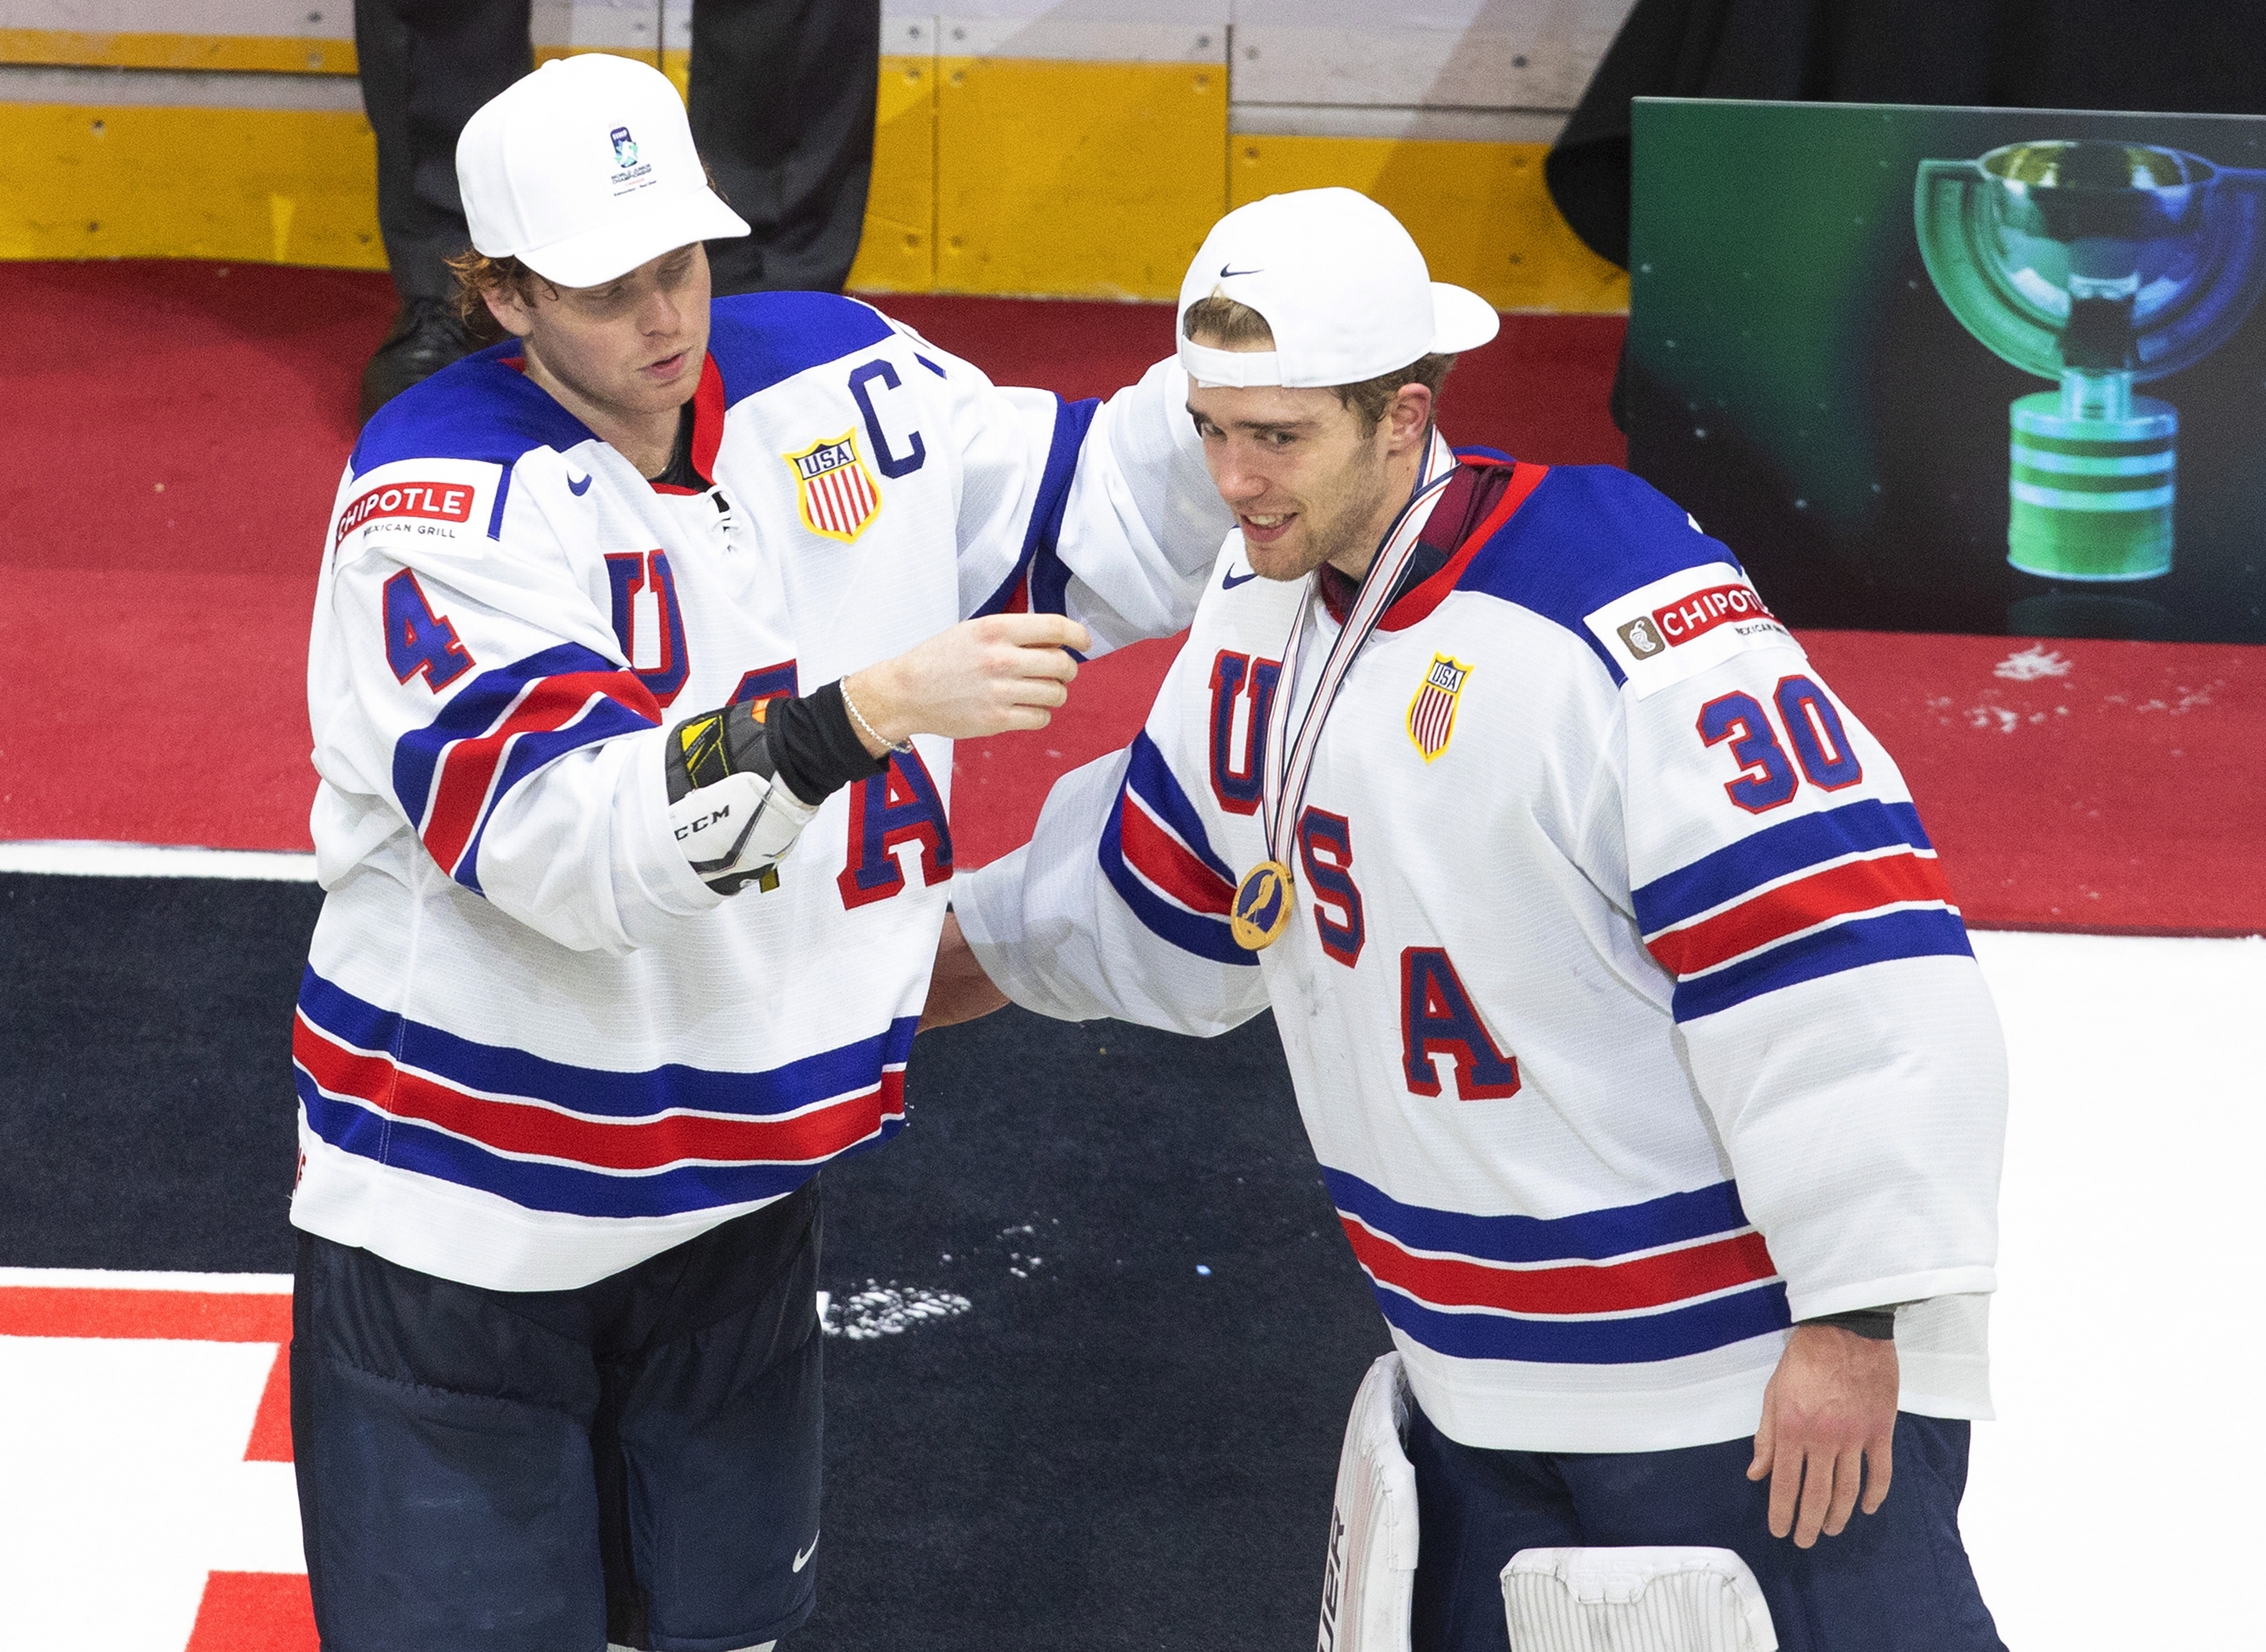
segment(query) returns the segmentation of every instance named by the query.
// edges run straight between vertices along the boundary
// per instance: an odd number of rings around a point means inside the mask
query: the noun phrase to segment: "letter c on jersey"
[[[919,470],[925,463],[925,444],[918,430],[910,431],[904,455],[895,455],[882,428],[867,385],[877,379],[891,391],[900,387],[900,379],[893,366],[884,360],[866,363],[852,372],[849,381],[851,391],[861,412],[873,444],[876,463],[883,476],[894,480]]]
[[[1438,1096],[1442,1087],[1431,1056],[1436,1053],[1452,1054],[1457,1093],[1463,1101],[1509,1097],[1518,1092],[1521,1082],[1516,1060],[1495,1047],[1444,949],[1408,947],[1401,954],[1404,1073],[1409,1091],[1422,1096]]]

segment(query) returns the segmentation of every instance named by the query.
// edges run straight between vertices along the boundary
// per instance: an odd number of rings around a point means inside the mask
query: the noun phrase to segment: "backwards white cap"
[[[550,62],[515,83],[474,113],[459,135],[457,171],[473,246],[491,258],[515,257],[543,277],[566,287],[596,287],[689,242],[747,235],[750,227],[710,189],[692,140],[684,106],[669,80],[648,64],[606,54],[585,54]]]
[[[1264,316],[1276,342],[1273,352],[1227,351],[1190,341],[1177,325],[1179,358],[1191,377],[1203,384],[1227,386],[1327,387],[1353,384],[1409,365],[1428,354],[1467,351],[1495,338],[1501,321],[1492,304],[1466,289],[1430,281],[1424,258],[1407,231],[1387,209],[1351,189],[1331,187],[1270,196],[1232,210],[1212,228],[1182,282],[1177,314],[1217,292]]]

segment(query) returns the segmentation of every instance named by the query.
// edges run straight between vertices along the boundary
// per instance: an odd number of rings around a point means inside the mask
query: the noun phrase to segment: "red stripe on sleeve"
[[[488,802],[488,790],[510,740],[515,735],[554,730],[572,721],[598,696],[612,698],[654,726],[661,722],[660,708],[645,685],[629,672],[572,672],[538,680],[497,727],[486,735],[454,742],[447,749],[435,787],[435,797],[420,834],[436,863],[453,875]]]
[[[1538,1268],[1508,1268],[1462,1260],[1414,1255],[1349,1217],[1341,1217],[1357,1259],[1379,1283],[1402,1289],[1428,1305],[1446,1307],[1480,1307],[1533,1314],[1586,1314],[1662,1307],[1708,1293],[1770,1279],[1777,1271],[1761,1234],[1752,1232],[1678,1250],[1621,1262],[1583,1263]]]
[[[294,1058],[326,1093],[367,1102],[396,1117],[433,1124],[501,1152],[545,1157],[602,1170],[646,1172],[687,1161],[808,1163],[834,1156],[873,1136],[884,1119],[903,1113],[903,1072],[884,1071],[874,1088],[785,1119],[742,1119],[676,1115],[614,1122],[567,1115],[535,1104],[479,1097],[416,1072],[398,1069],[387,1058],[341,1048],[321,1036],[301,1017],[294,1030]]]
[[[1648,948],[1665,968],[1682,976],[1721,964],[1765,945],[1836,917],[1850,916],[1897,903],[1950,901],[1939,860],[1904,853],[1844,864],[1782,885],[1706,920],[1648,940]]]
[[[1144,878],[1195,911],[1224,917],[1231,913],[1233,890],[1224,881],[1152,819],[1129,791],[1121,794],[1121,841],[1126,862]]]

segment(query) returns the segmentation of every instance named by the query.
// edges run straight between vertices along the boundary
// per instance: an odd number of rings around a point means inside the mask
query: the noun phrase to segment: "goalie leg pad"
[[[1779,1644],[1762,1590],[1744,1561],[1729,1549],[1697,1546],[1528,1548],[1514,1555],[1500,1575],[1511,1652],[1776,1652]]]
[[[818,807],[806,803],[777,775],[764,723],[764,705],[742,703],[691,719],[669,731],[665,764],[670,800],[669,829],[689,865],[708,887],[727,896],[754,882],[767,890],[777,886],[776,863],[786,854]]]
[[[1409,1652],[1411,1602],[1418,1554],[1417,1493],[1414,1471],[1404,1450],[1410,1402],[1400,1355],[1392,1352],[1375,1361],[1356,1393],[1341,1451],[1332,1515],[1323,1590],[1318,1652]]]

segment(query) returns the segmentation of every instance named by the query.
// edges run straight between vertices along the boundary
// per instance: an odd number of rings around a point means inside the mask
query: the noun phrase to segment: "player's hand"
[[[857,673],[844,685],[859,711],[885,741],[901,741],[917,732],[959,739],[1046,727],[1054,710],[1065,703],[1078,665],[1064,648],[1085,650],[1092,647],[1085,627],[1060,615],[1002,614],[966,621],[934,636],[902,655]],[[881,756],[869,738],[868,749]]]
[[[976,1019],[1005,1006],[1010,1001],[987,976],[963,936],[955,915],[947,912],[928,994],[917,1030],[921,1031]]]
[[[1864,1513],[1875,1513],[1888,1496],[1891,1475],[1891,1446],[1900,1383],[1894,1341],[1868,1339],[1833,1326],[1796,1326],[1766,1390],[1749,1480],[1771,1479],[1767,1526],[1775,1538],[1792,1534],[1797,1547],[1812,1547],[1820,1535],[1838,1536],[1856,1507],[1862,1481]]]

